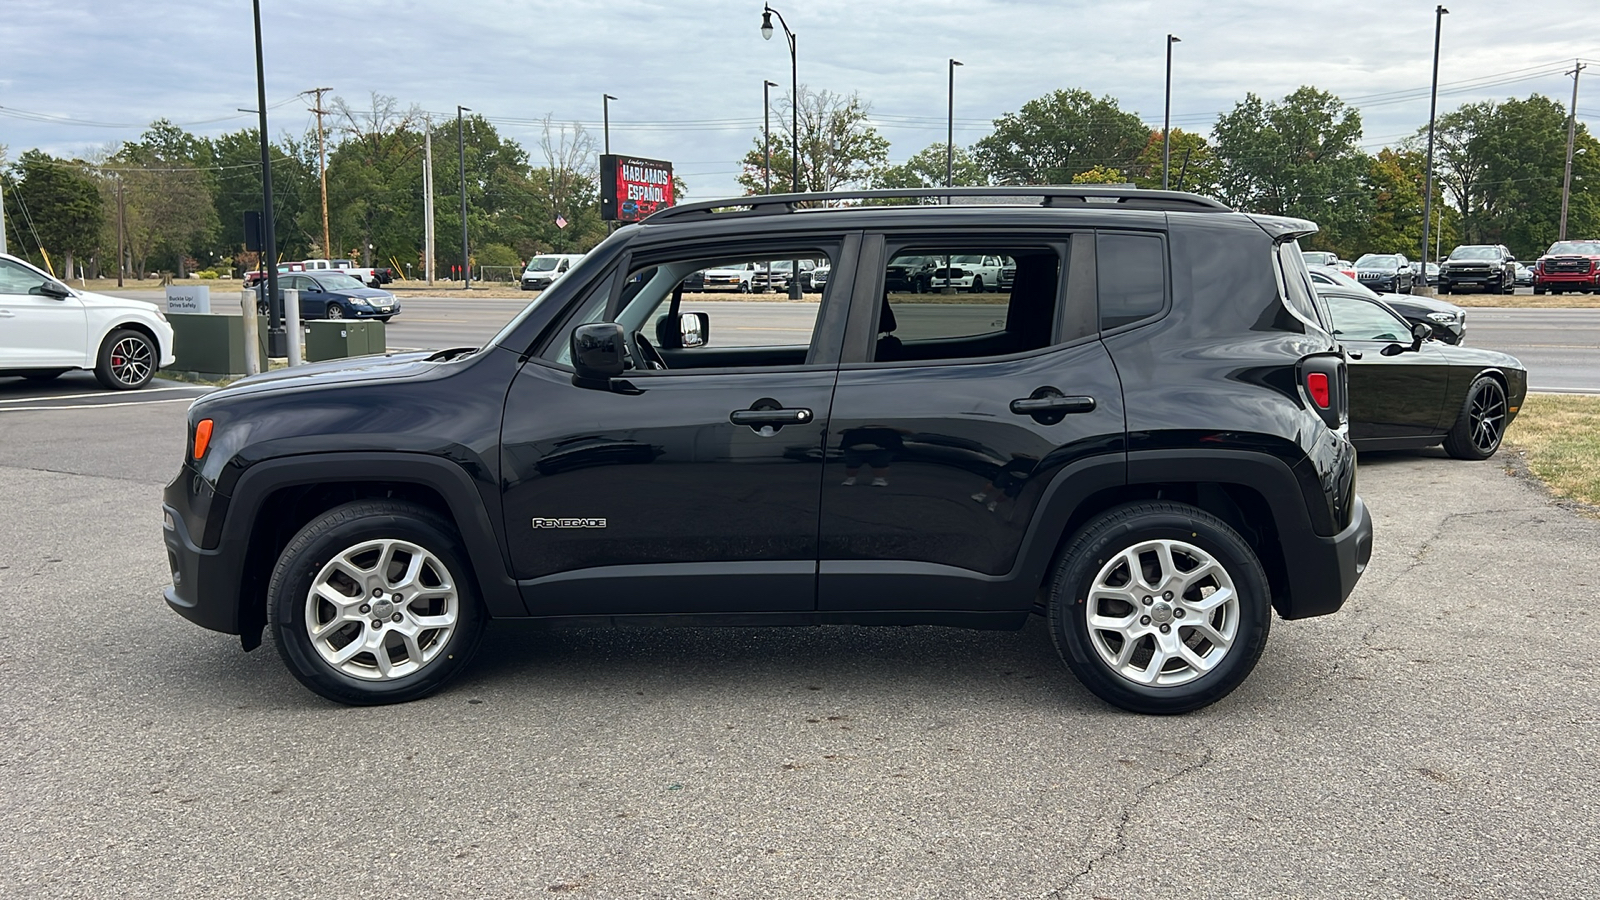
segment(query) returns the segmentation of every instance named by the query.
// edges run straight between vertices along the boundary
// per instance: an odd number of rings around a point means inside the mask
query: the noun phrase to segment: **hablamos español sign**
[[[659,209],[674,205],[674,194],[671,163],[667,161],[637,158],[618,155],[601,155],[600,160],[601,180],[601,210],[603,219],[630,222],[640,221]]]

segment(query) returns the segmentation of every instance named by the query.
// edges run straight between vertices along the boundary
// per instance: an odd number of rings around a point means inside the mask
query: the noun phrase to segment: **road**
[[[1590,774],[1600,765],[1600,605],[1600,521],[1574,514],[1498,463],[1457,463],[1436,452],[1364,456],[1360,484],[1376,518],[1376,554],[1345,610],[1322,619],[1275,623],[1259,667],[1239,691],[1216,706],[1179,718],[1136,717],[1107,708],[1071,680],[1039,620],[1017,632],[835,627],[550,632],[495,622],[475,663],[440,696],[401,706],[349,710],[317,699],[289,677],[270,643],[246,655],[235,639],[196,628],[165,608],[159,496],[184,451],[183,402],[90,399],[92,378],[72,376],[50,388],[6,380],[0,420],[0,711],[0,895],[20,897],[850,897],[1600,897],[1600,859],[1591,835],[1600,807]]]

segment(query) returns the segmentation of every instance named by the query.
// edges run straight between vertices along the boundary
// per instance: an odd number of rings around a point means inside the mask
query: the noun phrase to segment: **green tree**
[[[16,197],[8,197],[8,222],[17,238],[26,233],[26,239],[13,239],[17,250],[38,242],[45,251],[55,255],[58,275],[72,277],[75,257],[87,262],[99,249],[105,213],[96,179],[82,162],[57,159],[35,148],[22,153],[14,167],[11,191]],[[12,222],[12,210],[27,210],[21,222]]]
[[[1435,125],[1439,178],[1454,202],[1463,225],[1462,241],[1469,243],[1507,243],[1519,257],[1532,258],[1542,252],[1558,235],[1566,146],[1567,112],[1562,104],[1536,93],[1525,100],[1468,104],[1440,117]],[[1568,235],[1600,234],[1600,147],[1581,122],[1577,127]]]
[[[1219,192],[1226,203],[1254,212],[1301,217],[1317,222],[1322,230],[1314,244],[1346,254],[1355,250],[1352,238],[1367,211],[1367,193],[1360,184],[1370,165],[1359,145],[1362,129],[1359,112],[1331,94],[1309,87],[1301,87],[1278,102],[1264,102],[1253,93],[1219,118],[1213,130],[1215,152],[1219,162]]]
[[[1123,185],[1127,183],[1127,177],[1123,171],[1107,166],[1097,166],[1073,176],[1071,184],[1080,185]]]
[[[978,141],[973,149],[991,184],[1068,184],[1080,173],[1102,166],[1126,173],[1149,142],[1149,130],[1135,114],[1121,110],[1116,100],[1109,96],[1097,99],[1083,90],[1059,90],[1024,104],[1018,112],[1005,114],[994,121],[994,132]]]
[[[871,182],[873,188],[911,188],[940,187],[946,185],[947,151],[945,142],[938,142],[921,150],[904,163],[896,166],[885,166],[873,174]],[[973,186],[986,184],[983,170],[969,150],[956,146],[950,157],[952,182],[956,186]]]
[[[1209,196],[1217,193],[1218,164],[1212,147],[1203,135],[1174,128],[1171,133],[1169,189],[1193,192]],[[1135,161],[1131,173],[1131,182],[1142,188],[1159,189],[1162,185],[1163,148],[1160,129],[1150,131],[1150,141]]]
[[[126,211],[124,220],[128,252],[137,276],[143,278],[151,262],[176,271],[185,258],[204,251],[217,232],[219,223],[213,200],[215,166],[209,145],[164,119],[153,123],[137,142],[126,143],[107,160],[122,182]]]
[[[886,163],[889,144],[869,121],[870,106],[855,93],[847,97],[827,90],[813,91],[800,84],[798,111],[799,178],[801,191],[830,191],[867,183]],[[774,116],[771,165],[774,192],[792,189],[791,97],[781,101],[781,115]],[[763,135],[759,133],[742,161],[743,172],[737,179],[750,195],[764,192],[765,166]]]

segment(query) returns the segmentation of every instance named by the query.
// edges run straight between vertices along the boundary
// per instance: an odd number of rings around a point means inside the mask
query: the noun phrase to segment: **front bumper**
[[[1500,273],[1496,271],[1469,270],[1465,271],[1444,271],[1440,277],[1440,284],[1447,287],[1470,286],[1487,287],[1491,285],[1500,285],[1502,280]]]

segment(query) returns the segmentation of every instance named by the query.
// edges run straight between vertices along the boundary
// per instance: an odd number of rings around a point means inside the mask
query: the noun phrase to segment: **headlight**
[[[1425,315],[1430,320],[1444,324],[1448,324],[1456,321],[1456,315],[1452,313],[1440,312],[1432,312]]]
[[[364,307],[369,306],[368,300],[364,298],[351,298],[349,302],[354,306]]]

